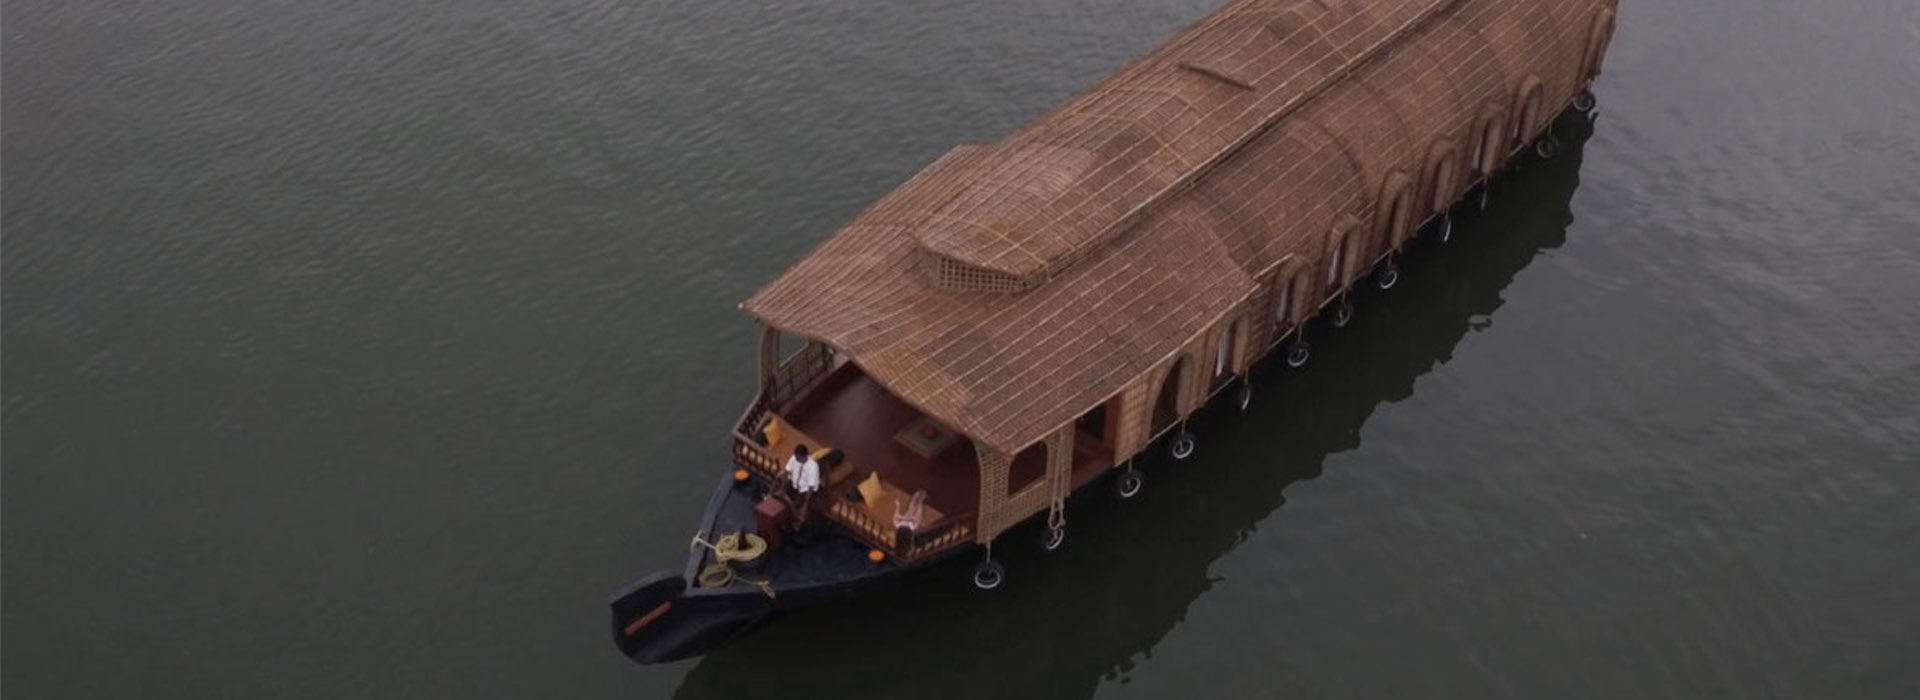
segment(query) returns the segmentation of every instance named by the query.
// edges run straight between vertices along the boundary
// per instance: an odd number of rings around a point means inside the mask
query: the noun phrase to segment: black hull
[[[642,664],[670,662],[697,656],[726,642],[749,629],[773,611],[773,601],[759,591],[744,592],[720,590],[709,594],[697,588],[689,592],[679,573],[667,571],[645,578],[617,594],[610,602],[614,642],[625,655]],[[664,611],[642,627],[629,631],[629,627],[656,610]]]
[[[705,548],[696,546],[682,572],[664,571],[648,576],[618,592],[609,600],[612,633],[616,646],[632,660],[644,664],[671,662],[701,655],[732,640],[778,612],[827,603],[882,590],[951,556],[907,566],[890,561],[875,563],[867,559],[868,547],[821,521],[806,542],[786,543],[753,568],[740,570],[737,581],[723,587],[703,588],[688,584],[713,561]],[[752,527],[752,509],[759,495],[753,486],[726,481],[715,492],[699,534],[705,539]]]

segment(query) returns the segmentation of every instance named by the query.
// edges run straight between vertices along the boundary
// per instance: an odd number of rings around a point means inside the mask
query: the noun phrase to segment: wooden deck
[[[833,447],[841,450],[848,456],[843,467],[827,475],[825,488],[839,495],[877,471],[882,482],[906,494],[926,490],[928,505],[944,514],[969,514],[977,508],[979,489],[978,463],[970,440],[956,438],[929,456],[922,456],[916,445],[897,437],[903,430],[925,416],[897,398],[849,363],[844,363],[778,415],[809,438],[820,442],[811,448]]]
[[[785,481],[781,466],[796,447],[804,444],[811,452],[833,447],[845,453],[844,462],[824,472],[821,494],[813,499],[811,510],[847,527],[862,539],[905,561],[915,561],[972,541],[979,503],[980,473],[974,442],[939,425],[886,390],[851,363],[839,362],[782,407],[755,401],[735,432],[735,462],[774,483]],[[1069,485],[1077,488],[1100,475],[1114,463],[1112,445],[1089,430],[1111,435],[1112,421],[1096,420],[1076,434]],[[1009,468],[1009,490],[1018,491],[1042,478],[1048,461],[1042,445],[1017,454]],[[924,516],[910,538],[900,539],[894,528],[895,510],[919,491],[927,492]],[[872,474],[878,474],[884,491],[871,500],[851,495]],[[776,422],[772,443],[762,446],[749,437],[755,426]]]

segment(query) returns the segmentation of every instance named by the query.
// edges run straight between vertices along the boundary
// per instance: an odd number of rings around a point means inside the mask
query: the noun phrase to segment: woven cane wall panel
[[[1457,174],[1460,169],[1459,149],[1452,140],[1444,139],[1435,143],[1430,149],[1426,167],[1422,171],[1425,175],[1421,189],[1421,206],[1413,220],[1399,233],[1401,243],[1410,237],[1415,225],[1432,215],[1445,211],[1458,200],[1462,186]]]
[[[1196,410],[1204,401],[1210,385],[1210,379],[1213,369],[1213,349],[1212,342],[1216,342],[1213,334],[1203,334],[1192,341],[1185,351],[1188,362],[1188,371],[1183,372],[1179,406],[1179,412],[1183,419]]]
[[[1149,372],[1127,386],[1122,394],[1120,414],[1115,445],[1115,453],[1118,461],[1123,461],[1144,448],[1151,418],[1153,392],[1164,373],[1164,369],[1159,372]]]
[[[988,542],[1001,531],[1008,494],[1011,456],[986,448],[976,446],[980,472],[980,489],[977,514],[978,526],[976,541],[982,543]]]
[[[1070,487],[1074,456],[1075,427],[1069,424],[1056,433],[1050,441],[1048,472],[1046,477],[1049,487],[1048,502],[1064,499],[1067,495]]]

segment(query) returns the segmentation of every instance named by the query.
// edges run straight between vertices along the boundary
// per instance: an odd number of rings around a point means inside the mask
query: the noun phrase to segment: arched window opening
[[[1108,427],[1112,414],[1108,408],[1108,404],[1103,402],[1076,419],[1076,429],[1081,440],[1109,446],[1112,442],[1112,430]]]
[[[1118,420],[1122,412],[1120,406],[1122,398],[1115,396],[1097,405],[1076,419],[1072,444],[1072,455],[1071,482],[1076,485],[1084,483],[1112,464],[1119,431]]]
[[[1008,496],[1017,494],[1038,481],[1045,474],[1048,461],[1048,450],[1046,442],[1042,441],[1020,452],[1011,462],[1008,475]]]

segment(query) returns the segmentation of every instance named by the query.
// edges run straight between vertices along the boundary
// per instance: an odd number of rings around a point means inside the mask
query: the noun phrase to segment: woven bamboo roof
[[[1371,222],[1372,194],[1390,168],[1418,161],[1432,140],[1470,130],[1472,120],[1530,73],[1574,79],[1589,12],[1613,0],[1238,0],[1223,7],[1105,81],[998,143],[956,147],[859,216],[742,306],[763,324],[830,343],[897,396],[995,450],[1011,453],[1034,443],[1161,363],[1259,290],[1275,267],[1319,256],[1326,233],[1342,215]]]

